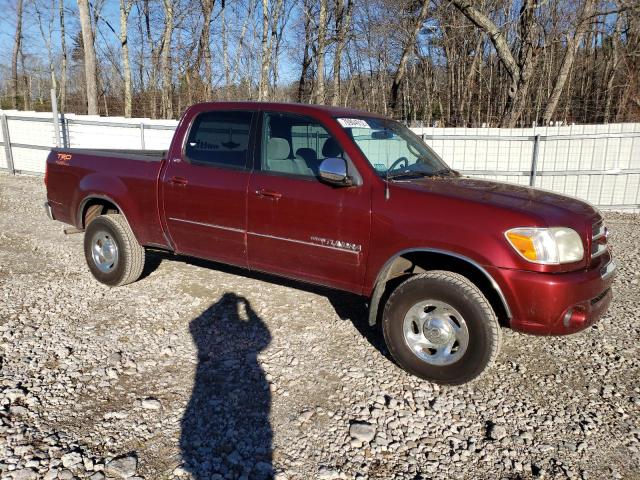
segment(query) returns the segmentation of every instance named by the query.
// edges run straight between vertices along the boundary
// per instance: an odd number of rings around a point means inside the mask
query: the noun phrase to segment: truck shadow
[[[349,293],[335,290],[326,287],[318,286],[269,274],[254,271],[206,260],[186,256],[176,255],[161,251],[148,251],[143,278],[152,273],[164,261],[175,261],[254,279],[305,291],[326,297],[341,320],[350,320],[360,334],[380,353],[390,361],[394,361],[387,350],[381,330],[378,325],[371,327],[368,322],[368,308],[367,301],[364,297]]]
[[[208,479],[217,473],[226,478],[249,478],[262,479],[273,478],[272,455],[272,431],[269,419],[271,400],[269,384],[257,358],[258,354],[268,346],[271,340],[270,332],[262,320],[255,312],[246,298],[227,292],[215,303],[190,322],[189,329],[198,353],[198,360],[191,397],[181,422],[180,446],[184,471],[188,471],[193,479]]]

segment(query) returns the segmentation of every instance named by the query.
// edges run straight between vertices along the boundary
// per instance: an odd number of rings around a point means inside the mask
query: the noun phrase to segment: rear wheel
[[[85,259],[92,274],[100,282],[110,286],[120,286],[136,281],[142,273],[145,261],[145,252],[143,247],[139,245],[125,218],[119,214],[99,216],[89,223],[85,231],[84,244]]]
[[[499,324],[491,306],[479,289],[464,276],[449,271],[433,271],[411,277],[399,285],[391,294],[384,310],[382,322],[384,337],[390,352],[399,365],[410,373],[436,383],[453,385],[467,382],[475,378],[491,365],[499,352],[501,337]]]

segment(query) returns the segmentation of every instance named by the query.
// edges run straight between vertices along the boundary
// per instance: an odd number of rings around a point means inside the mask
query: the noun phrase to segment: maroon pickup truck
[[[570,334],[590,326],[605,312],[612,298],[611,286],[615,268],[607,243],[607,230],[598,211],[583,201],[537,189],[464,177],[446,166],[438,155],[402,124],[371,113],[313,105],[236,102],[196,104],[184,113],[168,151],[52,149],[46,164],[47,210],[50,217],[83,230],[86,261],[96,280],[115,287],[138,280],[145,262],[145,249],[161,249],[275,274],[354,293],[368,298],[370,324],[381,323],[388,349],[399,365],[413,374],[437,383],[458,384],[475,378],[498,356],[502,324],[523,332],[544,335]]]

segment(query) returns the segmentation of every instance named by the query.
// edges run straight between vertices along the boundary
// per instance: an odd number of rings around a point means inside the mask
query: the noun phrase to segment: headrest
[[[305,160],[316,160],[316,152],[314,149],[310,148],[300,148],[296,150],[296,156],[297,156]]]
[[[330,136],[325,142],[322,148],[322,153],[323,157],[327,158],[332,157],[342,157],[342,150],[335,139]]]
[[[289,158],[290,151],[290,146],[287,140],[283,138],[277,137],[273,137],[268,140],[267,147],[267,155],[269,159],[274,160],[281,160]]]

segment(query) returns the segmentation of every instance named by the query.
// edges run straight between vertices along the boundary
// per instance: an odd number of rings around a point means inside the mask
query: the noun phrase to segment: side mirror
[[[347,165],[345,160],[341,158],[330,157],[323,160],[319,167],[319,176],[321,180],[328,184],[336,186],[352,186],[352,180],[347,173]]]

